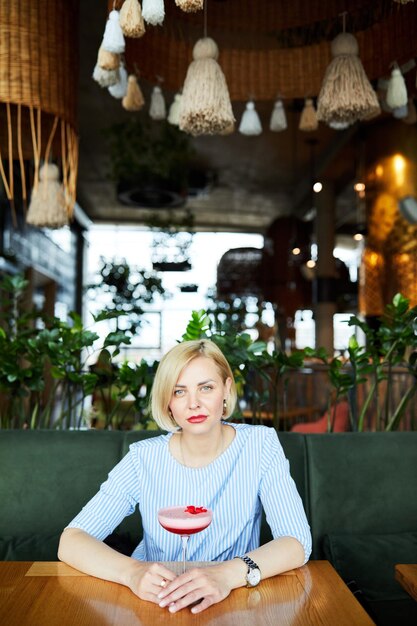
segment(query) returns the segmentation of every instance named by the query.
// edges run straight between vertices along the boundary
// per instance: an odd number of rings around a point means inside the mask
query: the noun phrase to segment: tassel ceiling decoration
[[[78,0],[54,0],[54,9],[50,10],[47,2],[25,2],[17,3],[13,0],[1,0],[0,14],[1,67],[8,70],[2,72],[0,83],[0,175],[6,196],[10,204],[12,220],[17,227],[17,216],[15,212],[15,198],[19,199],[18,207],[26,217],[27,200],[29,195],[28,163],[33,171],[33,178],[35,189],[41,185],[39,178],[41,162],[54,161],[62,172],[62,183],[65,196],[66,220],[70,219],[75,202],[78,161],[77,112],[78,25]],[[42,181],[47,173],[42,171]]]
[[[299,124],[299,130],[303,131],[310,132],[314,131],[318,129],[318,119],[316,109],[315,110],[313,99],[306,97],[304,107],[301,114]]]
[[[101,68],[99,64],[97,63],[94,68],[92,77],[102,88],[116,85],[120,79],[120,74],[118,69],[108,70]]]
[[[171,125],[179,126],[180,102],[181,104],[182,94],[178,93],[174,95],[174,99],[170,107],[167,120]]]
[[[150,105],[149,114],[152,119],[156,121],[162,120],[166,118],[166,105],[164,97],[161,88],[158,86],[154,86],[151,96],[151,101]]]
[[[119,11],[113,9],[109,14],[106,24],[102,43],[102,47],[106,50],[113,53],[120,54],[125,51],[125,42],[123,32],[120,23],[120,19]]]
[[[391,109],[395,109],[406,106],[408,101],[408,97],[407,90],[404,78],[399,68],[395,67],[392,71],[388,84],[386,96],[386,101],[388,105]]]
[[[106,50],[100,45],[97,61],[97,65],[102,69],[110,71],[118,69],[120,64],[120,55]]]
[[[59,181],[59,169],[54,163],[46,163],[40,168],[39,177],[39,182],[33,189],[30,203],[27,215],[27,223],[37,227],[60,228],[68,224],[68,212],[64,189],[62,185]]]
[[[118,71],[118,81],[113,85],[108,87],[108,91],[114,98],[118,99],[122,99],[126,95],[127,89],[128,77],[127,72],[122,62]]]
[[[175,0],[175,4],[185,12],[196,12],[203,9],[204,7],[204,0]]]
[[[282,100],[278,99],[275,102],[274,107],[272,112],[269,126],[271,131],[276,132],[284,131],[287,127],[287,121],[285,111]]]
[[[196,41],[193,51],[193,60],[188,68],[183,88],[180,110],[180,129],[192,135],[219,134],[234,122],[234,118],[228,90],[225,78],[220,66],[217,61],[219,53],[216,42],[208,36]]]
[[[142,0],[142,14],[143,18],[148,24],[155,25],[162,25],[165,15],[164,4],[164,0]]]
[[[379,103],[375,92],[366,75],[358,54],[358,44],[356,39],[352,34],[343,32],[334,39],[331,44],[331,51],[333,58],[326,71],[318,98],[317,111],[318,120],[331,124],[352,124],[356,121],[364,119],[380,111]]]
[[[125,37],[140,38],[145,34],[145,26],[141,6],[138,0],[125,0],[120,10],[119,19],[120,26]]]
[[[123,108],[128,111],[139,111],[144,106],[145,102],[143,95],[135,75],[129,75],[127,83],[127,87],[126,94],[123,98],[122,103]]]
[[[258,135],[262,133],[262,127],[261,122],[253,101],[247,101],[246,108],[242,116],[240,124],[238,129],[240,133],[249,136],[254,136]]]

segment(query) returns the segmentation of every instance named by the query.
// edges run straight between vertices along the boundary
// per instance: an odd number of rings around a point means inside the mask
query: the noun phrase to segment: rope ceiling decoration
[[[54,203],[51,208],[52,213],[34,217],[34,224],[55,227],[63,225],[71,215],[75,201],[78,157],[77,119],[78,63],[77,41],[78,25],[78,0],[0,0],[0,173],[6,195],[12,206],[16,197],[21,195],[25,206],[28,198],[28,190],[33,186],[32,201],[39,190],[36,203],[44,212],[49,199]],[[57,217],[57,199],[63,214]],[[28,167],[28,162],[33,163],[33,172]],[[50,194],[56,188],[59,196]],[[18,164],[16,171],[13,166],[13,160]],[[57,180],[62,174],[62,186]],[[43,185],[44,193],[39,191]]]
[[[207,22],[209,36],[215,40],[220,50],[219,60],[226,79],[232,101],[261,100],[275,100],[278,94],[281,98],[304,98],[317,96],[327,67],[331,60],[330,42],[342,29],[341,13],[346,12],[346,30],[354,35],[358,41],[360,58],[370,81],[389,76],[393,62],[404,63],[417,55],[415,36],[417,29],[417,5],[411,1],[406,3],[390,0],[294,0],[290,2],[239,0],[207,0]],[[203,11],[185,13],[171,0],[165,0],[165,17],[161,26],[146,25],[146,33],[139,39],[127,38],[125,56],[127,68],[133,72],[136,66],[142,78],[155,85],[158,76],[163,78],[164,88],[173,92],[181,90],[195,43],[203,34]],[[109,10],[123,6],[123,0],[109,1]]]

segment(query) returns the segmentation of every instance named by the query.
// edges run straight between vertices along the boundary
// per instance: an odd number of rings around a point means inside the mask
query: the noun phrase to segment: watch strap
[[[248,567],[247,573],[246,576],[247,584],[248,588],[254,586],[249,582],[248,575],[251,570],[258,570],[259,574],[261,574],[259,566],[248,556],[246,555],[241,555],[243,556],[239,556],[235,557],[238,558],[242,560]]]

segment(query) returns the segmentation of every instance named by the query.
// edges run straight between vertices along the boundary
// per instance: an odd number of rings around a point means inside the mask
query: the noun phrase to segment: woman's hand
[[[158,595],[161,591],[175,580],[176,576],[173,572],[160,563],[141,563],[136,561],[135,565],[129,574],[126,584],[131,590],[136,595],[141,599],[159,604],[160,600]]]
[[[174,613],[197,602],[199,603],[191,608],[192,613],[199,613],[214,604],[221,601],[226,598],[234,587],[230,585],[226,564],[220,564],[201,568],[193,568],[178,576],[162,590],[159,590],[158,597],[159,607],[168,607],[170,612]]]

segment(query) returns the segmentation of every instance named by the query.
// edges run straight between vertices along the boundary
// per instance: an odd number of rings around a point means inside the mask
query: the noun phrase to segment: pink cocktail
[[[190,535],[200,532],[209,526],[212,520],[212,511],[204,507],[197,507],[192,505],[190,506],[175,506],[163,508],[158,511],[158,521],[164,529],[170,532],[181,536],[182,543],[183,571],[185,571],[187,545]]]

